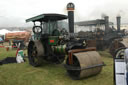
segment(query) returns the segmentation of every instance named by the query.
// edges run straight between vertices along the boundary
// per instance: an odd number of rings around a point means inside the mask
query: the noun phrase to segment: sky
[[[116,16],[121,16],[121,23],[128,23],[128,0],[0,0],[0,27],[24,27],[31,26],[31,23],[26,23],[25,20],[34,16],[45,13],[56,13],[65,14],[67,15],[66,7],[67,3],[72,2],[75,4],[75,12],[74,10],[75,16],[75,21],[84,21],[97,19],[101,19],[103,15],[105,15],[109,16],[110,21],[116,23]]]

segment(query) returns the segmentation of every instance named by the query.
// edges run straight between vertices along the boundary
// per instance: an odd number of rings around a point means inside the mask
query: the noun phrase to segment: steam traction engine
[[[43,61],[60,64],[61,63],[66,59],[65,67],[70,77],[71,77],[74,79],[79,79],[90,76],[95,75],[101,72],[103,64],[100,56],[95,50],[97,49],[93,48],[86,48],[86,43],[85,39],[79,39],[74,36],[77,36],[73,33],[74,31],[74,19],[73,15],[74,5],[73,3],[69,3],[67,6],[68,12],[68,16],[60,14],[52,14],[54,13],[48,14],[42,14],[31,18],[26,20],[26,22],[28,22],[32,21],[34,24],[33,28],[34,36],[33,40],[30,41],[28,47],[28,56],[30,65],[35,66],[33,67],[40,66],[43,62]],[[58,26],[58,21],[63,20],[68,18],[69,22],[69,32],[66,31],[66,29],[59,29]],[[37,26],[36,23],[36,22],[38,22],[41,24]],[[65,57],[66,56],[68,57]]]

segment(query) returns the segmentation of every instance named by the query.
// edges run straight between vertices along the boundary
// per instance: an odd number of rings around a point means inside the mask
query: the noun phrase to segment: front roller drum
[[[71,78],[76,79],[80,79],[91,76],[95,75],[101,72],[103,64],[103,63],[99,54],[95,51],[89,51],[85,52],[73,53],[72,58],[73,59],[72,64],[70,64],[69,59],[69,58],[67,59],[65,67],[66,67],[67,71],[67,72]]]
[[[39,40],[35,41],[30,41],[28,47],[28,56],[29,64],[35,67],[36,67],[42,64],[42,60],[43,60],[42,56],[44,55],[44,48],[42,44]]]

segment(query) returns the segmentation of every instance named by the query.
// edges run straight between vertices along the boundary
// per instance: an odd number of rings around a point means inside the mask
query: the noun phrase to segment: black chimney
[[[69,32],[72,33],[74,33],[74,13],[75,5],[73,3],[69,3],[67,4],[68,16],[69,28]]]
[[[121,17],[119,16],[116,17],[117,21],[117,31],[120,32],[120,29]]]
[[[107,16],[104,17],[105,21],[105,32],[108,33],[109,31],[109,17]]]

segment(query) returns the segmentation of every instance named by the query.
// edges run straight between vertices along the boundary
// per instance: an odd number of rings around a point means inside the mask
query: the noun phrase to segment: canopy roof
[[[100,25],[104,25],[105,24],[105,20],[101,19],[96,19],[98,20],[94,20],[86,21],[76,22],[75,25],[82,26],[95,26],[99,24]],[[110,22],[108,23],[111,25],[114,23]]]
[[[43,20],[43,22],[54,21],[60,20],[67,19],[67,16],[62,14],[56,14],[50,13],[52,14],[48,13],[50,14],[42,14],[28,19],[27,18],[26,22],[34,21],[32,22],[38,21],[42,22]]]

